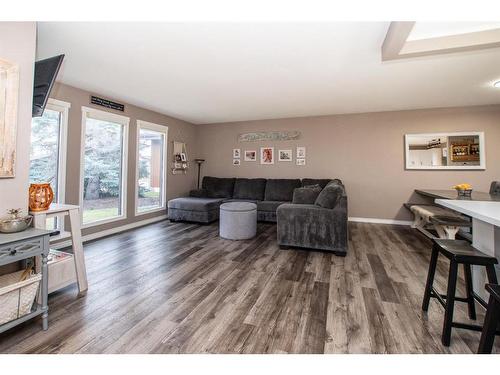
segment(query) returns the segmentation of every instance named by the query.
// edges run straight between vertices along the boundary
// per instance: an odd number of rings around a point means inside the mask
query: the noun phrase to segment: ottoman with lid
[[[229,202],[221,205],[220,208],[220,237],[233,240],[242,240],[251,238],[256,236],[257,216],[257,204],[246,202]]]

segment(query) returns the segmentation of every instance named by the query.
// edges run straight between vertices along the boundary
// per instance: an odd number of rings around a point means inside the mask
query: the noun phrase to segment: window
[[[82,222],[84,227],[95,225],[122,219],[126,216],[126,187],[128,130],[129,118],[89,108],[82,107],[82,152],[81,175],[81,194]]]
[[[137,120],[137,156],[136,179],[136,215],[165,209],[166,164],[166,156],[167,134],[168,128],[163,126]]]
[[[70,103],[49,99],[42,117],[36,117],[32,119],[31,132],[30,159],[30,164],[29,177],[30,183],[41,183],[46,182],[50,183],[54,193],[54,202],[59,203],[64,203],[65,199],[66,145],[66,141],[68,114]],[[59,221],[55,218],[47,219],[47,228],[63,230],[63,221]]]

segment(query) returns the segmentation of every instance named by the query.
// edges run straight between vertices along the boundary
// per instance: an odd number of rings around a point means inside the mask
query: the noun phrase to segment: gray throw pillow
[[[342,196],[344,192],[342,185],[335,183],[330,183],[324,188],[318,196],[315,202],[315,205],[325,208],[331,209],[335,208],[335,207]]]
[[[292,203],[297,204],[314,204],[316,200],[322,189],[319,185],[311,185],[298,188],[294,189],[293,195],[293,199]]]

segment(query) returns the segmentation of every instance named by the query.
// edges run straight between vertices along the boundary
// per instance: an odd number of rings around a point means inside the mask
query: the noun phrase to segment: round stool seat
[[[229,202],[221,205],[220,208],[220,235],[222,238],[234,240],[240,240],[252,238],[256,236],[257,216],[257,205],[249,202]]]

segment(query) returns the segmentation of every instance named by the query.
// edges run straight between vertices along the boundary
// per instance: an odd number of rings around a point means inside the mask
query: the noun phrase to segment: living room
[[[1,20],[0,25],[0,88],[2,92],[0,134],[0,354],[110,354],[495,354],[469,358],[486,369],[500,351],[500,340],[494,339],[499,320],[500,196],[500,126],[500,22],[485,21],[492,11],[481,17],[429,20],[415,13],[414,21],[360,20],[258,20],[193,21],[183,18],[158,22],[76,22],[62,12],[59,21],[32,16],[36,21]],[[437,358],[437,363],[461,363],[458,355]],[[286,356],[276,359],[290,367]]]

